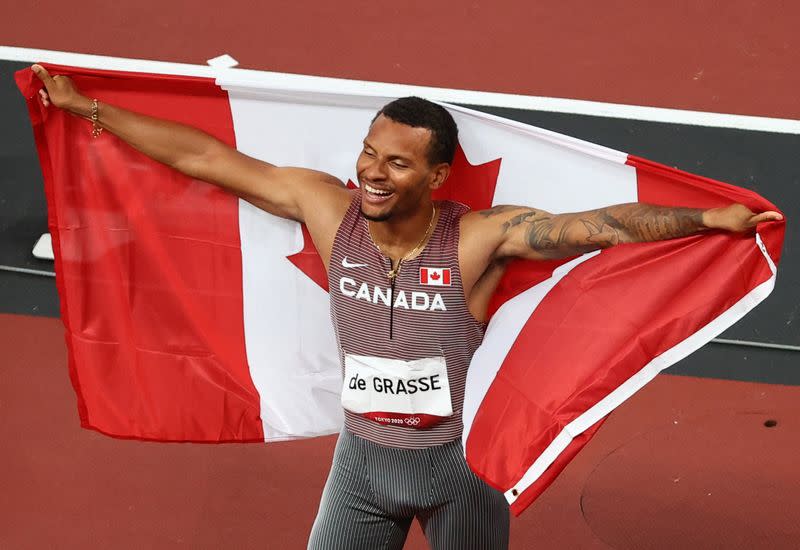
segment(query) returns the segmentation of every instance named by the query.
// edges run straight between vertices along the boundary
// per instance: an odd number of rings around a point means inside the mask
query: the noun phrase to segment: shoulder
[[[500,244],[504,232],[502,226],[503,220],[499,214],[507,209],[504,205],[483,210],[472,210],[466,209],[459,218],[459,242],[460,252],[463,260],[468,263],[475,261],[482,265],[491,260],[494,256],[495,251]]]
[[[476,231],[482,232],[495,228],[499,230],[511,219],[523,212],[527,212],[532,209],[511,205],[497,205],[488,209],[478,210],[470,210],[461,217],[461,224],[462,230],[467,232]]]
[[[309,171],[302,175],[314,183],[302,190],[300,202],[306,223],[310,218],[323,216],[327,218],[331,218],[341,221],[357,194],[357,190],[349,188],[339,179],[334,176],[320,172]]]
[[[340,227],[346,222],[349,213],[358,212],[358,192],[347,188],[339,182],[331,181],[328,189],[324,189],[317,197],[308,203],[304,222],[326,269],[329,264],[335,239]],[[356,214],[351,214],[349,218],[355,218]]]
[[[301,221],[305,223],[312,234],[320,232],[329,233],[335,232],[351,207],[358,198],[358,191],[347,187],[340,179],[320,172],[316,174],[316,185],[304,192],[300,201],[302,217]]]

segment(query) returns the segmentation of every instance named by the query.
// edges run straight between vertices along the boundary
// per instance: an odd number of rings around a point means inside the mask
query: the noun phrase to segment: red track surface
[[[121,3],[87,0],[79,2],[18,2],[4,11],[12,16],[0,18],[0,44],[149,59],[199,63],[223,53],[232,54],[245,67],[286,72],[625,103],[800,119],[800,104],[795,91],[800,88],[800,2],[764,0],[699,0],[678,2],[614,0],[558,0],[481,2],[456,0],[396,2],[392,3],[358,0],[295,2],[284,1],[166,2],[155,0]]]

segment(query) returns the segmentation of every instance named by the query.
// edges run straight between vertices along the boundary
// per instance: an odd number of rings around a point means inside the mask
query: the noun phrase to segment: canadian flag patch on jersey
[[[434,286],[451,286],[451,268],[442,268],[420,267],[420,284]]]

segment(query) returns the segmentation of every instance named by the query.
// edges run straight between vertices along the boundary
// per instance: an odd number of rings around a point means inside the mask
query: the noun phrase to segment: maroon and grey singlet
[[[344,377],[342,404],[345,409],[345,426],[353,434],[378,444],[411,449],[443,444],[458,438],[462,435],[462,411],[467,370],[472,356],[482,340],[485,326],[469,312],[463,291],[458,260],[459,219],[469,208],[453,201],[435,202],[439,217],[426,246],[417,257],[403,262],[393,284],[387,274],[391,269],[391,260],[380,253],[371,238],[366,220],[360,212],[360,197],[355,197],[336,234],[329,266],[329,282],[332,318],[337,338]]]
[[[469,363],[483,336],[485,325],[474,318],[467,309],[458,262],[459,220],[468,208],[455,202],[438,202],[439,217],[426,246],[416,258],[404,262],[394,282],[387,276],[391,262],[378,251],[370,236],[367,223],[360,211],[360,197],[355,197],[336,234],[328,271],[332,318],[338,341],[344,377],[342,396],[345,420],[308,544],[309,550],[401,550],[414,517],[418,519],[433,550],[506,550],[509,538],[509,510],[503,494],[485,484],[466,466],[460,442],[465,381]]]

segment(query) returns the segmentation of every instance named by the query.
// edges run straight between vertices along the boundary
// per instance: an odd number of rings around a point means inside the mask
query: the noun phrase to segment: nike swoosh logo
[[[342,266],[346,268],[352,268],[367,267],[368,265],[369,264],[359,263],[352,263],[348,262],[346,255],[342,260]]]

